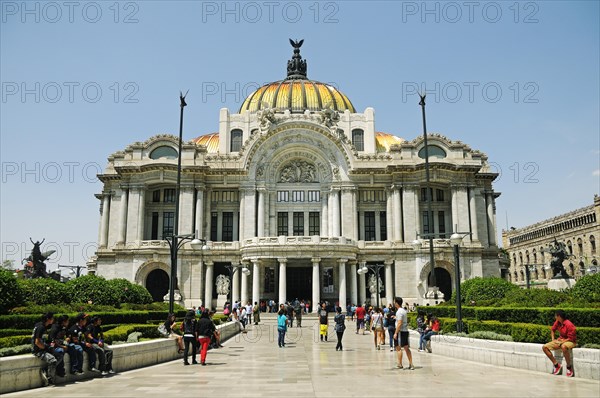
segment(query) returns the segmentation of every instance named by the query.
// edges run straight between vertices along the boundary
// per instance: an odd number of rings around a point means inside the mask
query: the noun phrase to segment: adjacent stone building
[[[526,285],[526,267],[529,266],[529,277],[532,285],[540,287],[546,287],[548,279],[552,278],[552,272],[549,268],[551,257],[546,249],[556,240],[565,244],[567,250],[571,256],[563,264],[568,274],[576,279],[588,272],[597,272],[598,263],[597,240],[600,235],[600,198],[595,194],[593,204],[589,206],[546,220],[518,229],[512,229],[508,231],[502,231],[503,246],[507,251],[510,262],[509,270],[505,275],[506,279],[518,285]]]
[[[454,229],[471,232],[461,247],[462,278],[500,275],[496,237],[495,193],[492,184],[497,175],[491,172],[486,154],[438,134],[429,135],[432,190],[425,189],[424,141],[420,135],[410,141],[376,130],[374,109],[357,112],[349,98],[333,86],[307,79],[306,64],[297,45],[287,67],[287,78],[263,86],[246,98],[237,114],[221,108],[217,132],[201,136],[183,144],[179,234],[194,233],[208,241],[209,250],[195,250],[187,243],[179,253],[178,288],[183,304],[188,306],[206,303],[216,306],[215,281],[218,275],[228,275],[225,265],[245,264],[251,271],[250,276],[238,271],[231,282],[234,300],[253,301],[272,299],[280,302],[296,298],[317,303],[323,299],[333,303],[361,303],[372,298],[368,286],[369,275],[356,274],[358,266],[381,264],[382,303],[390,302],[395,294],[412,303],[423,303],[431,270],[427,242],[417,250],[413,244],[420,234],[432,232],[449,237]],[[170,135],[157,135],[112,154],[101,179],[99,247],[90,269],[108,278],[122,277],[146,286],[158,301],[167,293],[170,268],[169,249],[165,238],[173,233],[178,139]],[[447,240],[437,238],[434,242],[438,287],[449,299],[455,278],[452,250]],[[426,211],[425,200],[428,193],[434,199],[431,215]]]

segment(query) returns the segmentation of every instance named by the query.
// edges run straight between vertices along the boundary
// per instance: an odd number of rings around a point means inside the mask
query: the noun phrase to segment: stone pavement
[[[329,342],[318,342],[318,326],[315,318],[305,317],[302,328],[289,328],[286,348],[278,348],[275,317],[262,315],[262,325],[248,327],[249,331],[225,343],[225,348],[208,351],[207,366],[193,365],[184,367],[181,359],[108,377],[8,394],[2,397],[40,397],[45,396],[62,397],[188,397],[192,396],[217,397],[434,397],[600,397],[600,382],[500,367],[453,359],[435,354],[430,354],[416,352],[416,338],[410,337],[416,371],[396,370],[396,354],[389,351],[389,346],[379,351],[375,350],[372,335],[355,335],[354,330],[355,324],[349,321],[344,337],[344,352],[335,352],[336,339],[331,322]]]

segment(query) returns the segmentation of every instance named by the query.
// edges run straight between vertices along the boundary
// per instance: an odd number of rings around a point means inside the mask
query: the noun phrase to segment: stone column
[[[206,223],[205,234],[205,236],[207,240],[211,240],[211,209],[212,193],[210,189],[207,189],[205,197],[205,204],[204,209],[205,213],[205,217],[204,219]]]
[[[287,259],[285,258],[278,258],[279,264],[280,262],[279,271],[279,303],[277,304],[285,303],[287,294],[286,289],[287,288],[286,283],[286,267]]]
[[[411,185],[409,186],[404,186],[402,192],[402,201],[404,220],[403,218],[404,226],[404,240],[407,242],[412,242],[417,238],[416,233],[420,230],[419,207],[419,200],[417,192],[417,187]]]
[[[140,241],[144,240],[145,217],[145,194],[146,192],[145,187],[140,187],[139,196],[139,201],[137,221],[138,229],[138,235],[137,239]]]
[[[479,189],[474,192],[474,197],[476,204],[476,217],[478,221],[477,225],[479,230],[478,232],[478,236],[482,246],[487,247],[489,246],[488,234],[487,229],[488,225],[487,220],[487,211],[485,195],[484,190]]]
[[[239,268],[234,272],[233,276],[232,287],[232,303],[240,300],[240,277],[241,269]]]
[[[204,189],[201,187],[196,187],[196,201],[195,224],[195,231],[194,231],[197,235],[196,237],[200,239],[206,239],[206,235],[204,232],[203,223],[204,225]]]
[[[316,313],[318,310],[320,299],[320,269],[319,265],[321,260],[320,258],[312,258],[311,260],[313,265],[312,270],[312,311]]]
[[[245,305],[249,299],[248,292],[248,275],[244,274],[241,270],[241,269],[237,272],[240,273],[241,271],[241,292],[240,294],[241,298],[241,302]]]
[[[252,262],[253,266],[252,275],[252,304],[259,303],[260,299],[260,276],[259,259],[253,259]]]
[[[365,274],[360,274],[358,278],[358,301],[357,305],[361,305],[365,303],[366,299],[365,294],[365,287],[366,283]],[[365,267],[366,263],[367,262],[363,261],[362,261],[358,263],[360,268]]]
[[[477,208],[475,196],[476,194],[476,188],[469,188],[469,211],[471,220],[471,230],[472,234],[470,238],[471,242],[479,241],[478,229],[477,216]]]
[[[265,200],[266,188],[258,188],[258,208],[257,215],[258,233],[258,237],[262,237],[265,236]]]
[[[356,210],[354,190],[356,188],[350,187],[345,187],[341,192],[341,213],[338,209],[338,218],[340,219],[341,229],[341,236],[356,240],[356,215],[355,208]]]
[[[117,244],[121,245],[125,244],[126,238],[127,211],[128,193],[127,188],[123,187],[121,190],[120,211],[120,215],[119,224]]]
[[[387,304],[392,303],[394,296],[394,287],[392,269],[393,260],[384,260],[385,270],[385,295]]]
[[[339,193],[339,189],[335,189],[331,191],[332,209],[333,212],[332,217],[332,229],[331,236],[338,237],[340,236],[340,216]]]
[[[106,248],[108,244],[109,219],[110,205],[110,194],[106,192],[103,196],[102,208],[101,223],[100,240],[99,244],[100,248]]]
[[[386,213],[387,235],[387,240],[392,241],[396,240],[395,230],[394,232],[395,226],[395,222],[396,224],[393,204],[393,189],[386,188]]]
[[[356,261],[351,261],[349,265],[350,265],[349,271],[350,273],[350,293],[351,297],[350,298],[351,304],[356,304],[358,300],[357,277],[357,272]]]
[[[394,231],[394,240],[402,242],[402,225],[403,219],[402,221],[401,200],[401,190],[399,186],[395,185],[392,187],[393,197],[393,205],[394,223],[393,227]]]
[[[321,228],[320,235],[325,237],[329,236],[329,225],[328,204],[329,196],[327,192],[321,192],[321,202],[322,206],[321,215]]]
[[[205,289],[204,304],[206,308],[212,308],[213,284],[214,284],[213,277],[214,263],[211,261],[205,261],[206,269],[206,275],[204,283]]]
[[[345,309],[346,305],[347,298],[346,281],[346,268],[347,259],[339,259],[338,261],[339,265],[339,269],[338,273],[339,277],[339,306]]]
[[[179,217],[178,234],[188,234],[193,233],[192,228],[193,213],[194,201],[194,187],[186,185],[181,187],[180,196]]]
[[[243,216],[244,226],[243,230],[244,232],[244,238],[247,239],[252,238],[256,236],[255,224],[256,216],[256,192],[254,188],[246,190],[246,194],[244,196],[244,212]]]
[[[127,201],[127,205],[126,238],[125,242],[135,242],[138,238],[138,230],[139,202],[140,190],[139,186],[130,186]]]
[[[487,206],[489,241],[490,246],[497,246],[496,237],[495,216],[494,201],[494,197],[493,192],[486,192]]]
[[[190,298],[194,304],[191,305],[199,305],[199,302],[203,300],[202,290],[202,286],[204,269],[202,260],[198,261],[198,266],[195,270],[193,262],[190,266],[190,273],[191,271],[190,280],[190,287],[191,293]]]

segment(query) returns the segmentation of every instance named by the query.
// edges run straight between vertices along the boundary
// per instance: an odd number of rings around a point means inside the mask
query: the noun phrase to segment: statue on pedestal
[[[564,260],[572,256],[568,252],[564,243],[558,242],[555,237],[553,245],[549,246],[548,251],[552,257],[550,264],[550,266],[553,272],[553,279],[559,279],[561,278],[566,279],[571,278],[567,273],[563,265]]]

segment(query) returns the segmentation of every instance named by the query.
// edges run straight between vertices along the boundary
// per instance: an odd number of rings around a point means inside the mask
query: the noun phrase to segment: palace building
[[[231,282],[233,300],[254,301],[273,299],[280,302],[299,298],[315,304],[322,300],[334,304],[363,303],[375,297],[373,269],[368,275],[356,273],[363,265],[379,265],[381,303],[390,303],[395,295],[403,297],[406,302],[424,304],[431,272],[428,240],[417,246],[414,241],[427,232],[449,237],[453,231],[470,232],[461,245],[461,279],[500,275],[496,229],[495,200],[499,195],[491,186],[498,174],[491,172],[486,154],[438,134],[427,135],[431,174],[431,190],[425,188],[424,138],[405,139],[375,130],[375,110],[357,111],[349,98],[333,86],[308,79],[306,61],[300,55],[299,43],[295,43],[293,58],[287,62],[287,78],[262,86],[247,97],[236,114],[221,108],[217,131],[183,143],[178,234],[194,234],[207,240],[208,250],[193,249],[188,241],[179,251],[177,297],[184,306],[206,304],[217,307],[216,277],[229,274],[226,265],[245,265],[251,273],[235,272]],[[90,271],[108,278],[125,278],[147,287],[156,300],[162,300],[169,290],[170,258],[167,238],[174,233],[178,138],[171,135],[156,135],[143,142],[135,142],[110,156],[105,172],[99,176],[104,190],[96,195],[101,204],[98,252],[89,265]],[[449,300],[454,284],[455,266],[449,239],[433,239],[438,290]],[[429,215],[426,206],[427,194],[432,197],[432,210]]]
[[[556,241],[565,245],[567,252],[570,256],[563,264],[567,273],[576,280],[590,272],[598,272],[598,255],[596,241],[600,235],[600,197],[595,194],[593,204],[522,228],[502,231],[503,247],[507,252],[510,262],[510,266],[504,278],[520,286],[526,285],[527,271],[529,271],[529,278],[531,285],[538,287],[546,287],[553,274],[549,267],[551,255],[547,249]]]

